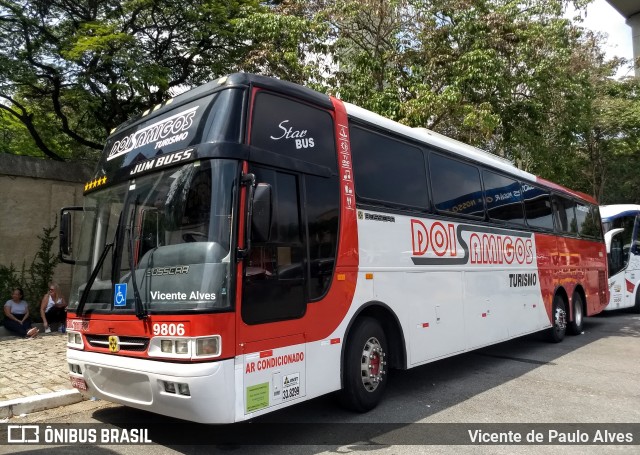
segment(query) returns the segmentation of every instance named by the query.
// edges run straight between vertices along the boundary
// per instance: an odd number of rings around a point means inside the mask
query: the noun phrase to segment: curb
[[[76,403],[83,401],[83,396],[78,390],[72,389],[59,391],[45,394],[19,398],[0,402],[0,418],[9,418],[21,415]]]

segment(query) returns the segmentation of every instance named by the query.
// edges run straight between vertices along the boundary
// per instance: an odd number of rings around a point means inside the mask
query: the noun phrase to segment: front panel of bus
[[[340,193],[336,148],[335,114],[329,98],[310,99],[295,93],[225,80],[211,83],[174,99],[172,103],[121,128],[109,138],[95,177],[87,186],[69,308],[68,329],[68,360],[73,385],[93,396],[179,418],[210,423],[231,422],[308,397],[307,384],[322,379],[314,395],[340,388],[338,368],[330,378],[306,378],[305,343],[329,335],[346,313],[355,278],[332,280],[340,265],[355,265],[353,240],[342,241],[342,264],[338,260]],[[331,361],[339,362],[340,346],[331,345]],[[330,300],[345,302],[339,311],[325,303]]]
[[[241,144],[246,88],[210,89],[199,96],[177,99],[175,103],[122,128],[110,137],[94,180],[87,184],[83,219],[68,311],[68,358],[73,384],[91,395],[177,417],[204,421],[211,420],[213,401],[219,400],[222,413],[213,419],[233,421],[233,359],[235,351],[234,294],[235,227],[243,151]]]
[[[640,225],[638,216],[639,212],[637,208],[628,209],[629,206],[620,206],[613,205],[602,207],[601,210],[607,215],[603,217],[603,228],[606,233],[610,297],[606,311],[633,307],[636,312],[640,312],[640,294],[638,290],[640,283],[640,258],[639,237]]]

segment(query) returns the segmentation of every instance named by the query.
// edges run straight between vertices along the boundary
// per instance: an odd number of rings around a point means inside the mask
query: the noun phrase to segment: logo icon
[[[114,301],[114,307],[122,307],[126,305],[127,285],[126,283],[115,284]]]
[[[38,425],[7,425],[7,443],[39,443],[39,431],[40,429]]]
[[[109,339],[109,351],[113,353],[117,353],[120,349],[119,340],[118,336],[109,336],[108,341]]]

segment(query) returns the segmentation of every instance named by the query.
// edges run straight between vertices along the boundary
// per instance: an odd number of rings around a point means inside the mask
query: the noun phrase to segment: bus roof
[[[603,221],[611,221],[617,218],[625,216],[636,215],[640,212],[640,205],[632,204],[613,204],[611,205],[606,205],[600,206],[600,211],[601,217]]]
[[[538,183],[553,189],[596,204],[595,200],[586,194],[571,190],[562,186],[548,181],[518,168],[508,160],[425,128],[412,128],[404,125],[352,104],[344,102],[348,115],[361,120],[378,126],[386,130],[456,154],[463,158],[467,158],[505,172],[517,178],[534,183]],[[224,87],[245,86],[255,86],[271,90],[329,109],[333,109],[333,104],[329,96],[298,84],[270,77],[246,73],[233,73],[184,92],[146,112],[125,122],[112,131],[110,137],[153,117],[161,115],[166,112]]]
[[[146,111],[142,115],[134,117],[115,128],[111,134],[115,134],[140,122],[145,121],[150,117],[161,115],[166,112],[224,87],[255,86],[276,91],[280,93],[318,105],[328,109],[333,109],[333,105],[329,96],[298,84],[269,77],[246,73],[234,73],[219,78],[184,92]]]

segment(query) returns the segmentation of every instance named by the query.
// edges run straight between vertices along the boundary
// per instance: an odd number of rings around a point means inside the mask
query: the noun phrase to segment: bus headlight
[[[190,341],[181,339],[175,341],[175,352],[178,354],[189,354],[189,342]]]
[[[148,352],[149,357],[157,357],[181,359],[200,359],[221,356],[221,337],[218,335],[194,338],[186,337],[175,338],[165,337],[155,337],[150,340]]]
[[[174,341],[172,340],[161,340],[161,352],[166,353],[173,353],[174,351],[173,352]]]
[[[212,357],[220,355],[221,349],[221,344],[219,336],[215,336],[211,337],[207,337],[201,338],[196,339],[195,357]]]

